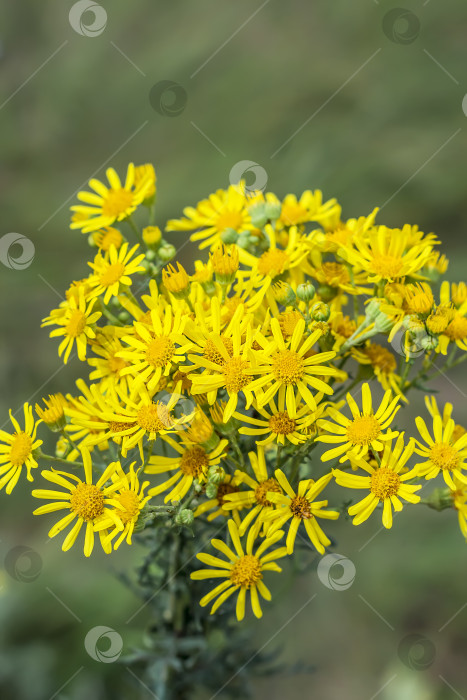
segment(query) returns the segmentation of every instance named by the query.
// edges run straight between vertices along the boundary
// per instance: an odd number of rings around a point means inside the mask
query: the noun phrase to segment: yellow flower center
[[[99,279],[100,284],[104,287],[109,287],[119,281],[125,272],[125,265],[120,262],[115,262],[117,263],[110,264],[104,272],[100,274]]]
[[[294,432],[296,428],[296,421],[289,417],[288,413],[285,410],[284,412],[280,412],[270,417],[269,421],[269,427],[271,432],[282,435],[286,435]]]
[[[395,371],[397,366],[397,363],[393,354],[387,349],[377,344],[373,344],[364,349],[364,353],[369,357],[372,366],[379,369],[388,374]]]
[[[350,280],[349,272],[345,266],[334,262],[327,262],[322,264],[321,268],[317,271],[320,278],[319,281],[323,282],[333,287],[337,287],[343,284],[348,284]]]
[[[219,485],[216,498],[220,508],[224,505],[224,497],[229,494],[239,492],[239,488],[234,486],[229,483],[224,483]]]
[[[380,435],[381,431],[381,427],[379,421],[373,416],[361,416],[354,419],[347,427],[347,439],[354,445],[368,445]]]
[[[402,262],[401,258],[397,258],[389,255],[383,255],[379,256],[375,256],[372,262],[371,267],[372,271],[384,279],[394,278],[400,276],[400,271],[402,267]]]
[[[26,433],[22,431],[22,432],[14,434],[10,452],[10,461],[13,466],[21,466],[30,455],[33,442],[31,437]]]
[[[108,359],[108,365],[110,372],[118,375],[121,370],[125,368],[127,364],[123,358],[117,357],[115,355],[111,355]]]
[[[195,445],[185,451],[181,459],[180,468],[183,474],[197,478],[204,473],[209,465],[209,458],[205,450],[200,445]]]
[[[166,405],[162,403],[158,402],[140,408],[137,414],[137,424],[147,432],[158,432],[168,430],[173,423],[172,419]]]
[[[138,496],[136,492],[126,489],[119,494],[115,499],[124,507],[124,511],[120,510],[116,511],[123,524],[130,522],[133,518],[139,514],[140,509]]]
[[[289,226],[305,222],[306,222],[309,218],[307,209],[301,205],[297,202],[298,203],[284,204],[282,206],[280,218],[287,226]]]
[[[116,217],[127,212],[127,210],[132,208],[133,200],[133,196],[132,192],[123,188],[119,188],[117,189],[110,189],[107,193],[106,197],[102,206],[102,212],[103,216]]]
[[[297,496],[292,499],[290,505],[290,509],[294,516],[299,517],[302,519],[309,519],[313,517],[311,512],[310,505],[309,501],[303,496]]]
[[[238,212],[230,211],[226,211],[219,216],[215,225],[216,225],[217,230],[221,232],[228,228],[233,228],[231,229],[237,230],[241,228],[243,223],[243,219],[242,215]]]
[[[273,506],[273,503],[267,499],[267,492],[273,492],[282,493],[282,490],[279,485],[275,478],[270,478],[266,480],[259,483],[255,490],[255,497],[257,504],[267,507]]]
[[[203,357],[212,362],[221,366],[225,364],[225,360],[212,340],[208,339],[204,348]],[[231,338],[225,337],[220,337],[221,340],[230,357],[233,353],[233,343]]]
[[[201,412],[197,412],[193,420],[187,429],[186,433],[189,440],[195,443],[202,443],[208,441],[211,437],[213,433],[213,427],[210,421],[205,414]]]
[[[262,579],[261,566],[261,562],[256,556],[247,554],[238,559],[233,566],[230,575],[230,581],[236,586],[244,587],[248,589],[257,584]]]
[[[293,333],[298,322],[302,317],[302,316],[299,312],[294,310],[290,310],[281,313],[278,318],[281,331],[284,337],[290,337]]]
[[[383,501],[384,499],[397,494],[400,484],[400,478],[397,473],[390,469],[382,467],[376,470],[371,477],[371,483],[370,490],[379,500]]]
[[[137,425],[135,422],[123,422],[111,421],[109,424],[109,431],[112,433],[118,433],[134,427]]]
[[[236,393],[240,391],[251,381],[251,377],[244,372],[250,368],[250,363],[247,361],[239,357],[234,357],[226,361],[222,369],[226,388],[229,393]]]
[[[67,324],[65,328],[67,336],[75,338],[78,337],[83,331],[86,326],[87,321],[86,317],[84,313],[78,309],[72,311]]]
[[[459,465],[459,454],[450,443],[437,442],[430,448],[430,459],[433,464],[440,469],[453,470]]]
[[[82,482],[77,486],[72,495],[70,501],[71,509],[80,517],[87,522],[91,521],[101,515],[104,510],[104,495],[100,489],[94,485]]]
[[[258,261],[258,272],[264,276],[269,276],[273,278],[283,273],[288,266],[289,262],[289,257],[287,253],[280,249],[270,249],[262,254]]]
[[[449,324],[445,332],[448,337],[452,340],[464,340],[467,336],[467,318],[456,316],[453,321]]]
[[[273,358],[272,365],[272,371],[276,380],[287,385],[297,384],[302,378],[305,370],[304,361],[302,357],[292,350],[286,349],[277,352]]]
[[[155,368],[164,367],[172,358],[175,352],[175,347],[171,339],[166,336],[161,336],[156,338],[150,342],[147,348],[145,357],[147,362]]]

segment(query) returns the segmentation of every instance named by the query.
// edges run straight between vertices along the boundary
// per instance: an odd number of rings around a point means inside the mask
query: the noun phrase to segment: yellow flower
[[[303,403],[300,395],[295,398],[296,404],[293,418],[287,411],[285,399],[285,386],[279,390],[277,405],[273,397],[265,406],[259,407],[254,401],[253,406],[255,410],[254,416],[237,412],[232,416],[244,424],[239,429],[240,435],[250,435],[256,437],[256,445],[265,445],[275,442],[283,446],[288,442],[296,446],[310,439],[310,431],[324,410],[324,404],[320,404],[318,395],[318,406],[316,411],[311,411],[308,405]],[[262,439],[258,439],[262,436],[266,436]]]
[[[144,242],[149,246],[155,246],[160,243],[162,236],[161,229],[157,226],[148,226],[142,229],[142,237]]]
[[[453,405],[448,402],[444,405],[442,415],[438,407],[436,399],[434,395],[426,395],[424,401],[428,411],[433,419],[436,415],[441,416],[443,428],[444,428],[452,417]],[[466,429],[462,426],[456,423],[453,433],[452,438],[455,441],[466,433]]]
[[[305,190],[299,199],[293,194],[286,195],[282,203],[279,221],[281,224],[287,227],[305,223],[310,221],[317,222],[324,221],[335,213],[338,207],[337,199],[333,198],[323,203],[322,193],[319,189],[315,191]]]
[[[105,537],[106,545],[118,535],[118,539],[113,543],[116,551],[125,539],[128,545],[132,544],[131,538],[142,510],[151,497],[144,493],[149,484],[149,480],[140,485],[138,475],[139,470],[134,469],[135,461],[131,464],[126,475],[118,461],[115,466],[115,470],[111,475],[111,480],[119,485],[112,498],[118,505],[112,515],[102,516],[95,529],[98,531],[111,530]],[[117,527],[114,515],[121,521],[123,528]]]
[[[122,221],[132,214],[148,195],[154,185],[153,177],[148,172],[136,185],[135,178],[135,168],[132,162],[128,167],[125,183],[123,187],[119,176],[113,168],[107,169],[106,174],[110,187],[105,185],[97,179],[90,179],[89,186],[95,192],[83,191],[79,192],[77,196],[80,201],[86,204],[75,205],[70,208],[79,218],[73,216],[70,229],[81,229],[83,233],[89,233],[110,226],[116,221]]]
[[[152,198],[156,192],[156,184],[157,178],[153,164],[146,164],[135,167],[134,180],[135,187],[137,190],[140,185],[146,186],[147,181],[149,180],[150,184],[147,189],[145,197],[145,201]]]
[[[426,445],[417,440],[415,451],[418,455],[425,457],[425,461],[417,464],[420,474],[427,479],[433,479],[441,472],[446,483],[451,489],[455,489],[453,476],[463,483],[467,484],[467,476],[462,471],[465,467],[465,461],[467,457],[467,432],[456,440],[452,440],[455,427],[454,419],[450,418],[443,427],[443,421],[440,415],[434,415],[433,420],[433,430],[434,440],[430,435],[425,422],[419,415],[415,420],[419,432]]]
[[[100,311],[92,312],[96,299],[86,302],[83,289],[80,287],[78,298],[72,296],[60,309],[52,311],[50,315],[43,320],[42,327],[52,325],[60,326],[50,333],[50,337],[64,337],[58,348],[59,357],[64,355],[64,363],[67,364],[74,343],[76,343],[78,358],[83,362],[86,358],[86,350],[89,340],[96,337],[94,327],[97,321],[102,315]]]
[[[33,481],[31,470],[39,465],[34,457],[34,451],[39,448],[43,441],[36,439],[37,427],[41,421],[34,422],[32,407],[26,402],[23,407],[24,415],[24,431],[9,410],[11,423],[16,431],[12,434],[0,429],[0,490],[6,485],[6,493],[10,494],[16,485],[24,467],[26,467],[28,480]]]
[[[95,297],[104,294],[103,303],[107,305],[111,298],[117,296],[132,284],[131,275],[144,270],[140,264],[144,257],[144,253],[132,258],[139,245],[137,244],[128,251],[128,243],[124,243],[117,252],[115,245],[111,245],[107,255],[103,257],[100,252],[95,258],[93,262],[88,263],[94,272],[89,279],[90,288],[92,288],[91,297]]]
[[[185,353],[190,345],[182,334],[186,318],[179,309],[174,314],[170,305],[164,308],[152,309],[146,323],[135,322],[130,334],[122,337],[122,342],[129,346],[118,352],[117,357],[123,359],[128,365],[120,371],[122,376],[131,375],[145,383],[150,392],[156,389],[162,375],[168,376],[172,366],[185,360]]]
[[[223,540],[215,539],[211,540],[211,545],[224,555],[225,559],[202,553],[196,556],[202,563],[215,568],[198,570],[191,574],[191,578],[197,580],[216,578],[226,579],[201,599],[200,604],[203,607],[217,598],[211,609],[211,615],[234,593],[238,592],[236,607],[236,617],[240,622],[244,617],[247,592],[249,592],[254,615],[259,619],[262,614],[258,591],[265,600],[271,600],[271,593],[262,580],[264,571],[282,571],[274,561],[287,555],[285,547],[277,548],[266,554],[266,550],[276,544],[282,537],[284,533],[280,531],[262,541],[258,548],[254,551],[255,537],[251,535],[253,531],[249,533],[245,549],[242,545],[237,526],[233,520],[228,520],[228,527],[233,546],[233,551]]]
[[[184,298],[189,288],[190,282],[189,277],[184,268],[180,263],[177,263],[178,271],[173,265],[169,265],[162,270],[162,280],[165,288],[177,298]]]
[[[88,358],[87,361],[90,366],[95,368],[89,376],[90,380],[98,382],[101,390],[104,394],[120,386],[127,392],[129,377],[126,375],[122,375],[122,370],[126,368],[128,364],[125,360],[116,354],[125,349],[121,342],[121,337],[125,330],[116,326],[107,325],[100,329],[97,333],[95,341],[91,344],[91,350],[99,357]]]
[[[315,501],[317,497],[332,479],[332,473],[326,474],[315,482],[311,479],[300,481],[297,491],[293,490],[283,471],[276,468],[275,477],[283,489],[285,494],[271,492],[266,495],[278,507],[263,518],[271,524],[267,532],[269,537],[277,530],[282,528],[290,519],[291,521],[286,541],[287,554],[292,554],[297,533],[302,522],[312,544],[319,553],[324,554],[326,546],[330,546],[331,542],[325,534],[318,523],[317,518],[336,520],[339,516],[339,512],[325,509],[328,504],[327,500]]]
[[[97,231],[92,234],[92,239],[99,249],[103,251],[108,251],[112,245],[117,249],[119,249],[124,241],[123,235],[116,229],[108,226],[107,228]]]
[[[167,436],[163,439],[179,454],[175,457],[152,456],[145,470],[147,474],[159,474],[176,470],[175,474],[159,485],[150,489],[148,493],[152,497],[171,489],[165,497],[164,502],[180,500],[185,496],[195,479],[202,483],[206,481],[206,477],[209,467],[217,465],[225,455],[225,449],[228,443],[225,439],[220,441],[216,447],[209,451],[200,445],[191,443],[182,437],[179,443]]]
[[[416,477],[419,473],[416,467],[405,473],[401,473],[414,450],[414,443],[412,439],[404,448],[404,433],[400,433],[393,449],[392,441],[385,444],[380,465],[375,466],[360,458],[352,458],[355,464],[367,472],[369,476],[363,476],[344,472],[340,470],[332,470],[338,484],[351,489],[362,489],[369,490],[369,494],[363,499],[348,509],[349,514],[354,516],[353,524],[358,525],[367,520],[379,504],[383,505],[382,523],[385,528],[391,528],[393,519],[392,508],[397,512],[402,510],[403,506],[400,498],[411,503],[419,503],[420,497],[414,493],[421,489],[422,485],[413,485],[405,483]]]
[[[216,276],[217,281],[222,285],[230,285],[234,279],[239,267],[239,256],[238,247],[235,245],[228,247],[221,245],[213,249],[215,250],[210,255],[210,260],[212,268]]]
[[[84,524],[86,524],[84,551],[86,558],[91,555],[94,545],[94,531],[100,520],[110,518],[117,530],[123,530],[123,525],[115,509],[119,506],[118,502],[115,498],[115,492],[118,487],[118,482],[104,486],[116,469],[118,463],[114,462],[109,464],[97,481],[93,484],[92,463],[88,449],[82,449],[82,456],[85,477],[84,481],[73,474],[56,470],[43,470],[41,474],[47,481],[67,489],[60,491],[41,489],[32,490],[33,497],[53,501],[34,510],[35,515],[64,510],[70,511],[52,527],[48,534],[50,538],[54,537],[74,522],[63,543],[62,550],[67,551],[73,546]],[[100,538],[103,549],[108,554],[111,550],[110,543],[105,541],[105,532],[100,531]]]
[[[368,237],[356,236],[353,241],[355,248],[347,247],[340,252],[356,271],[363,270],[368,273],[368,281],[377,283],[381,280],[393,281],[398,278],[408,276],[419,278],[418,272],[422,269],[432,253],[432,241],[420,240],[417,245],[410,245],[410,226],[402,229],[390,229],[385,226],[379,226]]]
[[[371,365],[377,379],[385,391],[390,390],[395,394],[400,396],[401,400],[408,403],[408,401],[403,393],[403,388],[401,385],[401,377],[396,373],[397,363],[394,354],[385,347],[375,343],[368,342],[363,348],[354,348],[351,352],[352,356],[362,365]]]
[[[222,242],[221,234],[228,229],[232,229],[238,233],[255,230],[246,206],[247,200],[241,188],[237,185],[232,185],[226,190],[219,190],[208,198],[199,202],[196,208],[187,207],[183,210],[186,218],[169,220],[166,227],[166,231],[197,231],[190,236],[190,241],[201,241],[199,248],[203,249],[209,247],[214,248]]]
[[[273,318],[271,322],[271,329],[273,336],[272,342],[263,344],[263,350],[257,357],[258,364],[254,373],[262,375],[251,384],[250,390],[256,392],[256,399],[259,407],[264,406],[283,387],[286,391],[286,404],[288,413],[291,417],[295,417],[296,409],[296,391],[313,412],[317,407],[316,400],[308,387],[327,394],[333,394],[333,389],[318,376],[329,377],[337,374],[337,370],[333,367],[325,364],[335,357],[335,351],[311,354],[312,348],[321,335],[321,330],[316,330],[304,339],[305,323],[303,319],[297,322],[289,343],[285,342],[277,319]],[[257,333],[256,337],[259,343],[261,339]]]
[[[259,515],[256,527],[259,531],[264,518],[274,507],[268,496],[268,492],[283,492],[277,480],[273,477],[269,477],[266,464],[263,446],[257,446],[257,452],[249,452],[250,463],[255,479],[245,472],[237,470],[234,474],[239,483],[245,484],[249,489],[225,495],[224,500],[224,508],[228,510],[238,510],[245,507],[250,509],[248,513],[239,526],[239,532],[241,536]]]
[[[64,408],[67,402],[63,395],[59,393],[60,394],[50,395],[48,399],[43,398],[43,402],[45,405],[45,409],[36,403],[35,409],[38,416],[52,431],[59,431],[64,428],[66,421],[64,412]]]
[[[327,443],[341,443],[336,447],[325,452],[321,458],[323,462],[339,457],[341,463],[350,458],[354,459],[360,459],[367,455],[370,449],[377,453],[383,450],[384,443],[398,435],[398,431],[389,431],[385,432],[393,421],[400,407],[398,406],[399,396],[393,398],[390,390],[386,391],[379,407],[374,413],[373,409],[371,391],[368,383],[363,383],[362,388],[362,411],[351,395],[347,392],[346,399],[352,415],[351,420],[333,407],[329,407],[327,411],[335,423],[322,419],[317,423],[325,432],[314,439],[317,441]]]

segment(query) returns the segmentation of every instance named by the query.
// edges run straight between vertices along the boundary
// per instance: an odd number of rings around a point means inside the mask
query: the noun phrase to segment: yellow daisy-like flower
[[[238,493],[240,490],[239,486],[241,482],[237,476],[233,476],[226,474],[222,483],[218,485],[216,496],[205,501],[198,506],[194,512],[194,516],[198,517],[210,511],[213,511],[206,516],[209,522],[220,516],[229,517],[233,517],[237,525],[240,526],[240,518],[237,512],[243,509],[241,505],[238,510],[229,510],[225,508],[225,496],[234,493]]]
[[[152,456],[144,472],[150,474],[159,474],[176,470],[175,474],[159,485],[150,489],[148,493],[152,497],[171,489],[165,497],[164,502],[180,500],[185,496],[195,479],[202,483],[206,481],[206,477],[209,467],[218,465],[225,454],[225,449],[228,444],[227,440],[220,440],[215,449],[209,450],[201,445],[191,443],[182,437],[180,443],[165,435],[164,440],[180,455],[176,457]]]
[[[41,420],[53,431],[59,431],[63,429],[66,423],[64,409],[67,402],[65,398],[62,394],[59,393],[54,395],[49,395],[48,399],[43,398],[43,402],[45,405],[45,409],[36,403],[35,407],[36,413]]]
[[[274,397],[282,386],[286,391],[286,405],[289,416],[295,417],[297,404],[296,397],[296,391],[313,412],[317,407],[316,400],[309,387],[326,394],[333,394],[333,389],[318,376],[329,377],[334,376],[338,373],[335,368],[325,364],[335,357],[336,353],[332,351],[321,353],[312,353],[313,346],[323,333],[318,329],[304,339],[305,323],[304,319],[298,320],[289,343],[285,342],[278,319],[272,318],[271,323],[271,329],[273,336],[273,341],[269,343],[263,338],[263,352],[258,354],[257,359],[258,364],[255,369],[255,373],[262,375],[251,384],[250,389],[256,393],[257,406],[262,407]],[[260,343],[260,335],[255,336]]]
[[[145,270],[140,264],[144,257],[144,253],[133,258],[135,251],[139,248],[138,244],[134,245],[128,252],[128,243],[124,243],[119,250],[112,244],[108,252],[104,257],[99,252],[93,262],[88,263],[94,272],[89,279],[89,284],[92,289],[90,296],[91,298],[103,295],[104,304],[108,304],[112,297],[116,297],[128,287],[130,287],[132,283],[131,275]]]
[[[353,243],[354,247],[346,247],[339,250],[339,254],[347,260],[357,270],[363,270],[367,272],[369,282],[379,282],[380,280],[393,281],[398,278],[408,276],[419,278],[419,273],[429,258],[432,252],[432,241],[420,240],[417,245],[410,245],[410,231],[405,227],[401,229],[390,229],[385,226],[378,226],[370,236],[355,236]]]
[[[242,187],[238,185],[232,185],[226,190],[218,190],[206,199],[199,202],[196,208],[192,207],[185,207],[184,212],[186,218],[169,220],[166,227],[166,231],[196,231],[190,236],[190,241],[202,241],[199,246],[201,250],[210,246],[212,250],[222,242],[221,234],[228,229],[232,229],[238,233],[255,230],[246,206],[247,200]]]
[[[80,287],[78,297],[71,296],[69,300],[43,320],[42,327],[52,325],[60,326],[50,332],[50,337],[64,337],[59,346],[58,352],[59,356],[63,356],[63,360],[66,365],[75,343],[78,357],[83,362],[86,358],[86,351],[89,340],[97,337],[94,328],[97,321],[103,314],[98,311],[93,312],[93,308],[97,299],[92,299],[88,303],[85,299],[84,292]]]
[[[286,387],[279,388],[277,405],[273,397],[265,406],[259,407],[256,402],[252,402],[256,413],[252,416],[237,411],[232,416],[244,424],[239,429],[239,434],[255,436],[257,445],[265,445],[275,442],[283,446],[288,442],[296,446],[310,439],[310,430],[324,411],[324,404],[319,403],[321,397],[317,396],[318,406],[316,411],[310,411],[309,405],[303,404],[300,394],[295,398],[296,404],[293,418],[288,412],[285,399]],[[262,440],[260,436],[265,436]]]
[[[427,428],[425,421],[418,415],[415,420],[419,432],[426,445],[416,440],[415,452],[426,460],[417,464],[420,474],[427,479],[433,479],[441,472],[446,483],[451,489],[455,489],[453,476],[463,483],[467,484],[467,475],[463,474],[467,457],[467,433],[462,434],[457,440],[453,439],[455,423],[451,417],[443,427],[443,421],[440,415],[434,415],[433,420],[433,439]]]
[[[311,479],[300,481],[297,491],[294,491],[282,470],[276,469],[275,476],[285,493],[270,492],[266,495],[278,508],[270,513],[264,519],[271,524],[268,530],[268,536],[272,535],[276,530],[280,529],[290,520],[290,525],[286,541],[287,554],[292,554],[298,530],[302,522],[312,544],[319,553],[324,554],[325,548],[332,543],[318,524],[317,518],[329,519],[334,520],[339,518],[339,512],[325,509],[328,504],[327,500],[315,501],[317,497],[332,479],[332,473],[326,474],[315,482]]]
[[[404,448],[404,433],[400,433],[393,449],[392,441],[385,444],[380,465],[374,466],[361,458],[352,461],[367,472],[369,476],[363,476],[344,472],[340,470],[332,470],[338,484],[351,489],[364,489],[370,492],[366,497],[348,509],[348,513],[354,517],[353,524],[358,525],[367,520],[379,504],[383,505],[382,523],[385,528],[391,528],[393,520],[393,509],[397,512],[402,510],[403,506],[401,498],[411,503],[419,503],[420,497],[414,493],[421,489],[421,485],[413,485],[406,483],[419,475],[417,467],[401,474],[414,449],[414,443],[412,439]]]
[[[401,377],[396,373],[397,367],[397,362],[393,353],[385,347],[375,343],[369,342],[362,348],[354,348],[351,352],[352,357],[362,365],[370,365],[373,369],[375,376],[385,391],[390,390],[395,394],[400,396],[401,400],[408,403],[408,401],[402,392]]]
[[[327,461],[339,457],[341,463],[350,458],[354,459],[361,459],[371,450],[378,453],[383,450],[384,443],[398,435],[398,431],[387,430],[401,406],[398,406],[399,396],[393,398],[390,390],[386,391],[378,409],[374,413],[373,409],[371,391],[368,383],[363,383],[362,388],[362,411],[351,395],[347,393],[346,400],[352,414],[352,419],[348,418],[331,406],[326,410],[335,423],[322,419],[318,421],[318,426],[323,429],[324,433],[315,438],[316,441],[327,443],[342,443],[326,452],[321,457],[322,461]]]
[[[124,186],[114,168],[108,168],[106,174],[110,187],[108,187],[98,180],[93,178],[89,182],[89,186],[95,192],[80,191],[77,196],[83,204],[71,206],[71,210],[78,216],[73,216],[70,229],[81,229],[82,233],[89,233],[110,226],[116,221],[122,221],[132,214],[139,205],[146,199],[154,184],[152,176],[148,173],[136,183],[135,178],[135,168],[132,162],[128,167]]]
[[[52,527],[48,534],[50,538],[54,537],[74,522],[63,543],[62,550],[67,551],[73,546],[84,524],[86,525],[84,548],[84,553],[87,558],[91,555],[94,545],[94,532],[101,519],[110,519],[115,526],[117,530],[123,530],[123,525],[118,515],[119,502],[115,498],[115,492],[120,482],[114,482],[105,486],[118,466],[116,462],[110,463],[97,481],[93,484],[92,463],[88,449],[82,449],[82,456],[85,477],[84,481],[73,474],[56,470],[43,470],[41,474],[48,481],[55,485],[65,487],[66,491],[59,491],[43,489],[36,489],[32,491],[33,497],[53,501],[38,508],[34,511],[35,515],[43,514],[63,510],[70,511]],[[100,541],[105,552],[110,554],[111,548],[110,543],[105,541],[105,531],[100,531]]]
[[[258,516],[256,527],[259,531],[264,516],[274,508],[274,504],[268,497],[269,492],[283,493],[281,487],[276,479],[268,474],[263,446],[258,446],[257,452],[249,452],[250,463],[255,479],[245,472],[237,470],[235,476],[239,482],[247,486],[249,490],[244,490],[237,493],[225,494],[224,499],[224,508],[228,510],[238,510],[245,507],[251,509],[242,521],[239,527],[241,537]]]
[[[200,604],[203,608],[217,597],[211,609],[211,615],[234,593],[238,592],[236,607],[236,616],[239,621],[244,620],[247,591],[250,595],[251,604],[254,615],[259,619],[262,615],[258,592],[266,600],[271,600],[271,593],[262,580],[264,571],[282,571],[274,561],[287,555],[286,548],[282,547],[273,550],[266,554],[266,551],[280,540],[284,533],[280,531],[262,541],[258,548],[254,550],[255,540],[254,531],[249,532],[245,549],[242,545],[237,526],[233,520],[228,520],[228,527],[233,546],[233,551],[223,540],[215,539],[211,540],[211,545],[224,555],[225,559],[203,553],[197,554],[197,558],[204,564],[214,568],[197,570],[191,574],[191,579],[198,580],[217,578],[226,579],[201,599]]]
[[[178,364],[185,360],[185,353],[191,344],[182,336],[186,318],[179,309],[174,314],[170,305],[164,308],[152,309],[146,322],[134,322],[131,334],[122,337],[122,341],[131,347],[120,350],[116,356],[126,361],[127,366],[121,370],[122,376],[129,375],[136,377],[147,385],[149,391],[155,390],[162,375],[168,376],[174,364]]]
[[[441,417],[443,426],[444,428],[452,417],[453,406],[450,402],[445,403],[442,413],[440,411],[437,404],[436,397],[433,395],[427,395],[424,399],[426,407],[433,419],[437,415]],[[455,424],[452,439],[455,441],[461,437],[467,432],[465,428],[459,424]]]
[[[128,474],[124,472],[119,462],[117,462],[114,471],[111,475],[111,480],[119,485],[113,496],[113,500],[119,504],[114,513],[123,525],[123,530],[116,526],[114,514],[102,516],[95,528],[98,532],[110,529],[110,533],[106,536],[106,544],[118,536],[117,540],[113,544],[116,551],[125,539],[128,545],[132,544],[131,538],[141,512],[146,504],[150,499],[150,495],[145,495],[145,491],[150,482],[146,480],[141,486],[138,477],[139,470],[134,469],[135,461],[130,465]]]
[[[122,370],[128,367],[128,363],[116,354],[125,349],[121,342],[121,337],[125,333],[124,329],[115,326],[107,325],[97,331],[96,339],[91,346],[92,352],[99,356],[86,359],[89,365],[95,369],[89,375],[89,379],[98,383],[103,394],[113,391],[117,386],[123,386],[124,390],[128,392],[128,383],[129,377],[126,375],[122,375]]]
[[[23,407],[24,415],[24,429],[22,429],[10,410],[9,414],[11,422],[16,432],[12,434],[0,429],[0,491],[6,484],[6,493],[10,494],[16,485],[24,467],[26,467],[28,480],[33,482],[32,469],[39,465],[34,457],[34,452],[44,441],[36,439],[37,428],[41,421],[34,422],[32,407],[26,402]]]
[[[100,250],[105,252],[109,250],[112,245],[117,249],[119,249],[124,241],[124,237],[119,230],[112,227],[108,227],[92,234],[92,239],[95,244]]]
[[[305,190],[299,199],[293,194],[286,195],[282,203],[279,221],[282,225],[287,227],[306,223],[311,221],[318,222],[324,221],[335,214],[339,207],[337,200],[333,198],[323,203],[323,198],[321,190]]]

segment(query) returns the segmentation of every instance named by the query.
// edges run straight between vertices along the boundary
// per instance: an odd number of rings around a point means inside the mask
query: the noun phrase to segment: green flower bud
[[[265,205],[265,211],[266,215],[269,220],[274,220],[279,218],[281,211],[282,206],[280,202],[267,202]]]
[[[438,338],[430,335],[424,335],[419,341],[420,346],[427,351],[435,350],[438,346],[439,342]]]
[[[212,499],[216,498],[217,494],[217,485],[211,482],[207,484],[205,494],[206,492],[206,496],[208,499]]]
[[[252,222],[253,226],[257,228],[263,228],[268,221],[268,216],[266,212],[266,205],[262,202],[253,205],[249,208],[249,212]]]
[[[436,488],[430,495],[427,500],[429,507],[439,511],[449,508],[453,508],[453,497],[452,493],[449,489],[443,488]]]
[[[230,244],[234,244],[237,242],[239,235],[234,229],[230,228],[226,228],[221,234],[221,239],[223,243],[228,245]]]
[[[178,525],[189,526],[193,523],[194,519],[194,512],[190,509],[181,509],[174,518],[174,522]]]
[[[238,235],[237,244],[240,248],[246,249],[250,246],[251,242],[251,240],[248,232],[244,232]]]
[[[121,322],[126,324],[129,320],[130,319],[130,315],[125,309],[118,314],[118,320]]]
[[[276,301],[284,306],[294,305],[296,297],[294,291],[291,286],[287,283],[279,282],[274,284],[272,288],[273,294]]]
[[[160,260],[165,263],[168,262],[174,258],[176,254],[176,248],[171,244],[165,242],[157,249],[157,255]]]
[[[366,318],[370,321],[374,321],[380,312],[380,300],[376,299],[372,299],[366,306],[365,310]]]
[[[218,466],[213,466],[208,469],[207,479],[208,477],[208,482],[217,485],[223,483],[225,476],[225,471],[222,467]]]
[[[296,295],[300,301],[307,302],[311,301],[314,297],[316,292],[315,287],[310,282],[306,282],[297,286]]]
[[[381,311],[376,317],[374,321],[375,330],[379,332],[384,333],[389,332],[392,328],[394,324],[394,320]]]
[[[317,302],[319,303],[314,304],[311,310],[311,313],[314,320],[320,322],[325,322],[329,319],[330,315],[330,309],[328,305],[322,302]]]
[[[338,292],[338,289],[329,285],[320,285],[318,289],[318,294],[322,301],[328,302],[335,298]]]
[[[151,249],[148,249],[146,252],[145,256],[147,260],[152,261],[153,261],[156,259],[157,255],[155,251]]]

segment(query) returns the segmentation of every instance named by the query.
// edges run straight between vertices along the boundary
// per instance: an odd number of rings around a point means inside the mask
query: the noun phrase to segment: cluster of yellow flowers
[[[450,403],[440,409],[432,395],[425,400],[433,425],[431,432],[422,417],[415,418],[419,436],[407,438],[396,427],[396,417],[411,388],[424,388],[436,359],[443,358],[443,367],[452,367],[467,358],[467,285],[442,283],[438,298],[431,289],[447,268],[447,260],[437,252],[438,238],[409,225],[394,229],[375,223],[376,213],[345,221],[336,199],[324,201],[320,190],[282,199],[269,192],[251,191],[241,181],[184,210],[184,218],[167,222],[166,231],[188,232],[210,255],[194,262],[191,274],[181,263],[169,264],[176,252],[155,224],[156,178],[152,165],[129,165],[124,185],[113,168],[107,170],[108,186],[93,178],[73,209],[71,228],[83,231],[96,251],[89,276],[70,284],[65,301],[43,321],[61,341],[57,351],[66,363],[74,352],[91,373],[77,382],[74,394],[54,394],[36,406],[38,421],[26,403],[24,428],[11,416],[15,433],[0,432],[0,487],[10,494],[25,466],[29,481],[40,459],[64,466],[42,470],[42,477],[53,486],[33,490],[33,496],[46,501],[34,513],[65,512],[49,533],[50,538],[68,528],[62,550],[70,549],[85,524],[84,555],[91,555],[96,532],[106,553],[131,540],[133,530],[151,527],[159,513],[172,514],[172,526],[196,528],[198,520],[223,534],[210,542],[220,556],[200,552],[198,559],[208,567],[191,573],[194,579],[221,579],[221,583],[201,598],[203,607],[213,601],[212,613],[232,594],[237,593],[236,618],[244,618],[247,592],[255,615],[262,616],[259,598],[271,599],[263,579],[266,571],[280,571],[277,560],[293,553],[297,537],[307,539],[320,555],[332,544],[320,523],[337,519],[344,508],[330,509],[322,493],[331,483],[366,494],[347,508],[357,526],[378,510],[387,529],[405,502],[419,503],[421,486],[441,473],[445,484],[424,502],[435,507],[457,508],[462,533],[467,537],[467,432],[453,420]],[[40,422],[58,434],[55,455],[44,455],[35,433]],[[131,214],[146,211],[146,226],[137,225]]]

